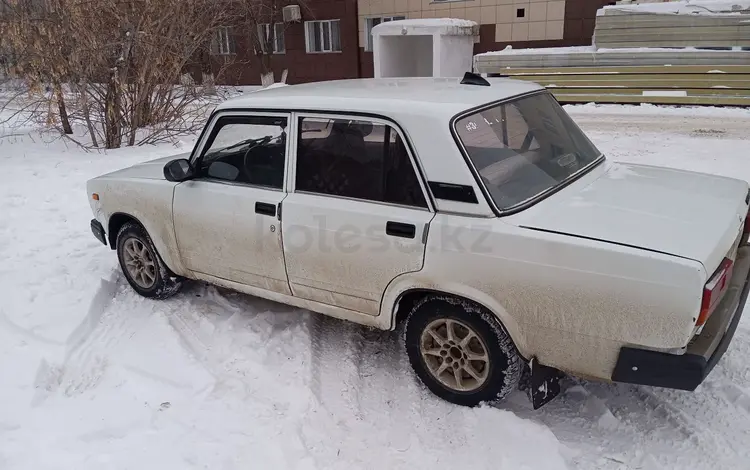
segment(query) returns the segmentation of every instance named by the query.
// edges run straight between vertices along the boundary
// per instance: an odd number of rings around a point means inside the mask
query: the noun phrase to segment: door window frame
[[[399,125],[393,121],[382,117],[352,113],[344,113],[320,111],[295,111],[291,113],[293,135],[288,140],[291,145],[287,161],[287,177],[285,183],[286,192],[291,193],[306,194],[321,197],[325,197],[404,208],[431,212],[435,212],[435,208],[431,193],[427,189],[424,174],[412,150],[412,146]],[[396,131],[403,143],[421,189],[427,207],[422,207],[374,200],[306,191],[296,190],[297,154],[299,135],[299,124],[301,118],[324,119],[337,119],[361,121],[365,121],[380,125],[385,125]]]
[[[287,133],[285,153],[284,172],[281,188],[277,188],[249,183],[224,180],[207,176],[198,176],[191,181],[203,181],[228,185],[249,187],[281,192],[287,192],[288,176],[290,169],[289,165],[292,158],[291,145],[293,138],[292,132],[296,132],[296,127],[293,122],[293,113],[281,111],[271,111],[267,112],[259,111],[221,110],[211,116],[209,124],[207,124],[198,140],[190,157],[191,166],[197,170],[206,150],[206,145],[216,126],[220,119],[227,117],[234,118],[250,117],[273,118],[286,118],[287,122],[286,133]]]

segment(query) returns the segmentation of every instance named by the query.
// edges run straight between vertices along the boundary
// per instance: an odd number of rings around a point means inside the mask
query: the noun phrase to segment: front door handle
[[[416,234],[416,226],[412,224],[402,223],[398,222],[388,221],[386,224],[386,234],[390,236],[405,238],[414,239]]]
[[[276,215],[276,205],[262,202],[255,202],[255,213],[275,217]]]

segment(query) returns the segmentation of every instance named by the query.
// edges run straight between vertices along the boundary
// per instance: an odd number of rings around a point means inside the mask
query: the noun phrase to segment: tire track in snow
[[[218,394],[233,391],[256,400],[263,399],[272,406],[278,406],[277,400],[272,391],[263,389],[264,381],[275,379],[276,372],[267,369],[269,361],[294,371],[295,365],[292,361],[309,360],[309,348],[299,341],[299,333],[308,336],[302,311],[266,300],[237,293],[201,283],[189,283],[182,293],[166,302],[170,303],[166,318],[186,353],[193,358],[213,377],[215,382],[210,394]]]
[[[358,331],[361,327],[317,314],[308,314],[308,325],[311,347],[310,387],[318,403],[334,417],[341,407],[351,411],[361,420],[361,404],[359,398],[359,391],[362,385],[361,366],[363,360],[362,339]]]
[[[60,364],[51,364],[43,360],[37,371],[35,383],[36,393],[32,401],[37,406],[51,394],[58,392],[66,396],[75,396],[97,387],[106,374],[113,356],[119,355],[121,347],[128,348],[127,343],[152,320],[162,304],[141,298],[135,294],[125,280],[119,269],[115,268],[108,279],[102,279],[89,307],[88,313],[68,338],[66,351]],[[117,364],[132,373],[179,388],[185,385],[149,373],[130,364]]]
[[[750,353],[750,333],[740,327],[729,350],[703,384],[694,392],[690,392],[625,384],[605,384],[575,379],[576,385],[570,386],[556,399],[537,411],[532,411],[522,395],[514,394],[508,404],[500,407],[512,410],[521,416],[544,424],[571,449],[570,463],[576,468],[589,470],[636,468],[667,470],[707,470],[737,468],[737,461],[750,462],[750,418],[743,404],[750,403],[750,366],[746,359]]]
[[[105,349],[116,340],[111,334],[112,329],[111,320],[104,321],[105,315],[114,298],[118,285],[122,286],[122,279],[118,271],[113,271],[109,278],[100,280],[100,284],[91,302],[86,316],[68,338],[65,355],[61,364],[55,365],[43,360],[36,373],[35,386],[36,392],[32,400],[33,405],[38,406],[46,397],[60,389],[67,395],[79,393],[96,386],[107,366]],[[122,327],[116,330],[122,331]],[[123,322],[117,321],[118,325]]]

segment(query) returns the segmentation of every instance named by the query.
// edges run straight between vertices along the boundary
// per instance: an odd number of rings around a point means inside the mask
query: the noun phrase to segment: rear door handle
[[[276,215],[276,205],[267,203],[259,202],[255,202],[255,213],[275,217]]]
[[[398,222],[388,221],[386,224],[386,234],[390,236],[405,238],[414,239],[416,234],[416,226],[412,224],[402,223]]]

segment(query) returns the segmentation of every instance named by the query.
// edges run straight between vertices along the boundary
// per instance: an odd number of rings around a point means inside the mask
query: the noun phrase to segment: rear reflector
[[[726,290],[730,281],[734,262],[726,257],[715,272],[708,281],[704,287],[701,309],[696,325],[702,327],[717,305],[723,294]]]

